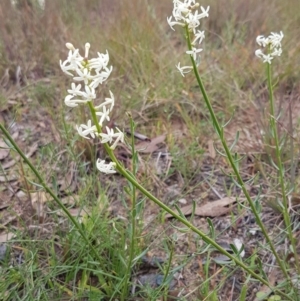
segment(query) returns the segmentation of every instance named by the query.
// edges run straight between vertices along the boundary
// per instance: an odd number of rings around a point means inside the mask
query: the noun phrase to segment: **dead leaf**
[[[9,205],[7,204],[0,204],[0,211],[9,207]]]
[[[72,207],[79,203],[80,198],[79,195],[71,195],[67,196],[61,199],[61,202],[65,205],[72,206]]]
[[[212,201],[204,205],[195,208],[195,215],[199,216],[210,217],[215,217],[223,215],[232,210],[232,208],[230,207],[225,207],[236,202],[236,198],[230,197],[226,197],[216,201]],[[192,213],[193,208],[192,204],[191,204],[181,208],[182,213],[185,215],[191,215]],[[170,218],[172,217],[169,213],[168,215],[167,213],[166,218]]]
[[[8,190],[2,190],[4,191],[0,191],[0,210],[3,210],[7,208],[11,205],[11,201],[12,193]]]
[[[9,161],[4,164],[2,164],[2,168],[4,169],[8,169],[15,165],[20,159],[20,156],[19,158],[15,159],[17,160],[13,159]]]
[[[2,160],[8,156],[10,150],[7,145],[3,140],[0,140],[0,160]]]
[[[269,286],[264,285],[260,288],[259,292],[256,293],[256,297],[254,301],[257,301],[266,300],[266,299],[272,292],[272,291]],[[269,282],[270,286],[274,286],[279,279],[278,278],[278,270],[274,269],[272,269],[268,276],[268,284]]]
[[[89,210],[88,210],[84,207],[82,208],[74,208],[68,209],[69,213],[74,217],[78,218],[79,222],[83,222],[82,221],[84,217],[89,215],[90,214]],[[66,217],[67,216],[65,212],[61,209],[57,211],[57,215],[62,217]]]
[[[0,236],[0,243],[4,243],[15,237],[15,235],[13,233],[9,232],[8,233],[2,234]]]
[[[133,134],[136,139],[144,141],[151,142],[151,139],[150,139],[146,136],[136,132],[133,133]],[[130,135],[131,135],[131,133],[130,129],[125,129],[125,132]]]
[[[72,192],[75,190],[76,186],[76,182],[74,181],[73,181],[76,168],[76,164],[75,162],[71,162],[70,166],[69,171],[66,177],[63,178],[58,181],[59,189],[62,192],[64,192],[68,190],[68,192]]]
[[[2,165],[2,168],[5,169],[11,168],[13,166],[21,159],[21,157],[17,157],[19,158],[13,159],[11,160]],[[36,143],[33,145],[32,145],[28,152],[25,154],[27,158],[29,158],[35,153],[38,148],[38,144]]]
[[[73,209],[69,209],[70,214],[75,217],[84,217],[85,215],[89,215],[89,211],[85,208],[71,208]]]
[[[45,214],[45,204],[50,198],[46,192],[42,191],[37,191],[39,192],[31,193],[30,195],[32,207],[35,211],[40,220],[41,220],[44,218]]]
[[[29,150],[26,154],[26,157],[29,158],[35,153],[38,148],[38,143],[36,143],[32,145]]]
[[[15,175],[10,175],[12,176],[0,176],[0,183],[2,183],[14,181],[18,179],[19,178]]]
[[[150,140],[150,143],[149,141],[145,141],[141,142],[135,146],[136,150],[141,153],[152,153],[158,150],[159,150],[159,148],[158,144],[165,142],[166,136],[165,134],[162,135],[158,136]]]
[[[216,155],[216,152],[214,146],[214,142],[212,140],[208,140],[208,148],[209,156],[213,159],[215,159]]]

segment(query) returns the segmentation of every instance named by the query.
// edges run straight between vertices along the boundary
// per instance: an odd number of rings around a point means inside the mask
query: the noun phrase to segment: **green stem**
[[[136,224],[136,213],[137,215],[136,206],[136,186],[132,184],[131,194],[131,198],[132,202],[131,207],[131,227],[130,240],[129,257],[127,265],[127,270],[126,270],[124,283],[123,290],[122,300],[126,300],[128,295],[128,285],[130,280],[131,274],[132,264],[134,257],[135,252]],[[137,163],[136,159],[137,160],[135,148],[134,131],[134,123],[130,115],[131,138],[132,138],[131,142],[132,156],[132,173],[134,177],[136,179]]]
[[[212,246],[220,252],[232,260],[236,264],[246,271],[256,279],[262,283],[267,286],[273,291],[289,300],[294,301],[290,297],[281,291],[276,288],[270,286],[270,283],[257,274],[253,271],[246,265],[236,257],[225,250],[217,243],[183,217],[179,215],[158,199],[154,196],[140,184],[136,180],[128,171],[122,166],[115,156],[113,151],[107,143],[103,143],[104,147],[111,160],[116,163],[116,170],[134,186],[143,194],[147,197],[162,209],[173,217],[179,221],[192,231],[197,234],[201,237],[203,241]],[[91,102],[88,102],[89,107],[91,112],[93,121],[96,126],[98,132],[101,133],[101,127],[98,123],[96,112]]]
[[[70,213],[68,210],[51,189],[47,186],[42,177],[30,161],[18,146],[13,139],[9,133],[1,123],[0,124],[0,128],[13,147],[19,154],[29,167],[35,175],[39,181],[40,185],[44,188],[46,192],[48,192],[57,204],[63,211],[78,231],[86,243],[87,245],[92,251],[95,257],[95,259],[96,257],[100,263],[102,260],[99,254],[91,244],[87,238],[85,234],[80,225]]]
[[[299,259],[297,255],[295,238],[293,237],[291,220],[290,219],[288,209],[288,203],[285,186],[284,175],[284,169],[281,158],[281,153],[277,128],[275,117],[275,112],[274,97],[273,92],[272,79],[271,64],[267,63],[267,68],[268,88],[269,92],[270,110],[270,124],[272,136],[273,136],[275,141],[276,163],[278,168],[279,178],[283,202],[283,215],[286,227],[288,232],[288,236],[292,245],[294,255],[298,272],[299,274],[300,270]]]
[[[163,301],[167,301],[168,299],[169,284],[168,282],[166,283],[167,280],[169,275],[173,258],[174,250],[174,243],[172,240],[170,244],[171,249],[169,253],[168,264],[167,262],[166,270],[164,272],[164,277],[162,283],[164,292],[163,297]],[[168,241],[167,244],[168,246]]]
[[[284,264],[281,260],[275,248],[275,247],[268,234],[263,223],[260,218],[259,214],[256,209],[255,205],[250,196],[246,188],[233,157],[227,144],[224,135],[223,129],[220,125],[218,121],[214,111],[211,103],[208,97],[200,76],[198,70],[196,63],[192,56],[190,56],[196,78],[201,91],[205,102],[210,114],[215,129],[219,137],[223,147],[226,155],[237,179],[237,181],[241,188],[245,196],[256,219],[257,224],[258,224],[272,251],[278,263],[286,278],[289,279],[289,276],[285,268]],[[187,25],[185,28],[186,36],[189,50],[192,50],[192,46],[189,31]]]

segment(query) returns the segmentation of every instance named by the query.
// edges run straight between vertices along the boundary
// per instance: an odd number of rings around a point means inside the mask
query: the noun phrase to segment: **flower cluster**
[[[109,55],[107,50],[105,54],[98,53],[98,57],[92,59],[88,59],[90,44],[88,43],[85,44],[85,55],[83,58],[79,53],[79,49],[76,49],[71,43],[67,43],[66,46],[69,50],[68,57],[64,62],[60,61],[60,66],[63,72],[72,77],[74,81],[71,85],[71,89],[67,90],[69,94],[65,98],[65,104],[70,107],[75,107],[79,105],[94,101],[96,98],[96,90],[98,86],[107,80],[112,71],[112,66],[108,67],[109,59]],[[105,98],[105,101],[98,105],[93,105],[96,112],[96,116],[99,118],[97,127],[91,120],[88,120],[87,124],[81,124],[80,126],[76,126],[79,135],[87,139],[99,137],[101,142],[110,144],[110,149],[115,149],[119,141],[124,142],[124,135],[117,127],[115,131],[106,126],[106,132],[99,132],[98,129],[102,130],[104,121],[111,121],[109,116],[114,106],[114,94],[109,90],[110,97]],[[111,162],[107,165],[104,160],[98,159],[96,165],[101,172],[108,173],[115,173],[115,163]]]
[[[271,32],[269,36],[265,38],[265,37],[261,35],[256,38],[256,41],[259,46],[266,47],[268,48],[268,53],[264,54],[261,49],[259,49],[255,51],[255,55],[263,60],[264,64],[266,62],[270,64],[271,64],[271,60],[276,56],[280,56],[282,52],[281,43],[281,41],[284,35],[283,35],[282,31],[279,33],[275,33]]]
[[[194,38],[192,42],[191,41],[192,48],[185,52],[194,58],[195,62],[197,60],[197,56],[203,49],[196,47],[197,41],[200,45],[205,37],[204,31],[197,30],[200,24],[200,20],[203,18],[208,17],[209,5],[206,9],[201,6],[201,12],[198,12],[199,3],[196,3],[195,0],[185,0],[181,1],[177,0],[173,0],[174,7],[172,15],[167,20],[170,27],[174,30],[173,25],[179,25],[183,27],[187,27],[189,32],[193,32]],[[181,67],[179,63],[176,67],[183,77],[186,73],[190,72],[193,68],[192,66],[185,66]]]

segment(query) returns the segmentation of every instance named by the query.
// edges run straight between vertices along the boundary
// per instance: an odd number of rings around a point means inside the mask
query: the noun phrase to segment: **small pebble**
[[[6,244],[0,244],[0,261],[4,260],[5,258],[7,249]]]
[[[187,200],[183,198],[181,199],[179,199],[178,202],[184,205],[187,204]]]

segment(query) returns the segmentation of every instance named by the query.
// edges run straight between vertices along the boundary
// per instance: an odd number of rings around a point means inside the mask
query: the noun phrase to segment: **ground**
[[[128,170],[132,170],[131,138],[128,111],[135,122],[135,147],[138,153],[138,181],[165,204],[176,210],[175,204],[195,226],[233,254],[231,246],[237,238],[244,246],[244,261],[258,274],[267,279],[271,286],[281,287],[286,294],[290,288],[271,251],[240,188],[233,181],[228,160],[220,155],[222,147],[215,133],[202,97],[192,73],[181,78],[174,65],[185,61],[185,38],[179,27],[174,32],[167,26],[166,17],[172,13],[172,1],[147,1],[135,4],[130,1],[72,1],[47,1],[44,11],[33,1],[22,0],[14,7],[8,0],[0,4],[0,76],[0,120],[19,147],[41,175],[43,180],[80,224],[90,244],[86,243],[56,202],[43,188],[37,177],[4,136],[0,133],[0,268],[0,296],[5,300],[121,300],[120,293],[130,246],[132,188],[120,174],[102,175],[95,167],[95,158],[107,158],[103,147],[95,140],[86,140],[77,135],[76,124],[86,123],[90,113],[83,108],[66,108],[63,100],[72,81],[60,71],[59,62],[67,57],[66,42],[71,42],[83,52],[85,42],[91,42],[91,55],[108,50],[114,70],[109,80],[98,92],[99,101],[113,91],[116,98],[116,107],[108,125],[116,125],[126,133],[126,143],[118,146],[114,154]],[[274,143],[270,137],[267,88],[264,66],[254,55],[256,35],[284,30],[283,54],[274,64],[275,102],[278,114],[276,122],[282,144],[282,157],[285,169],[285,181],[289,195],[289,210],[294,236],[298,241],[299,177],[298,173],[300,92],[299,84],[300,42],[298,29],[300,25],[300,5],[297,0],[287,3],[260,1],[259,7],[255,1],[210,1],[210,17],[201,22],[206,38],[199,70],[220,122],[224,124],[231,119],[223,131],[230,146],[239,131],[239,139],[231,151],[241,157],[240,172],[252,199],[257,201],[260,216],[293,283],[298,287],[296,256],[291,250],[280,206],[282,199],[278,181]],[[273,295],[269,290],[190,230],[164,212],[140,193],[136,191],[137,207],[136,231],[134,258],[127,300],[244,300],[265,300]],[[96,249],[100,261],[93,254],[92,247]]]

